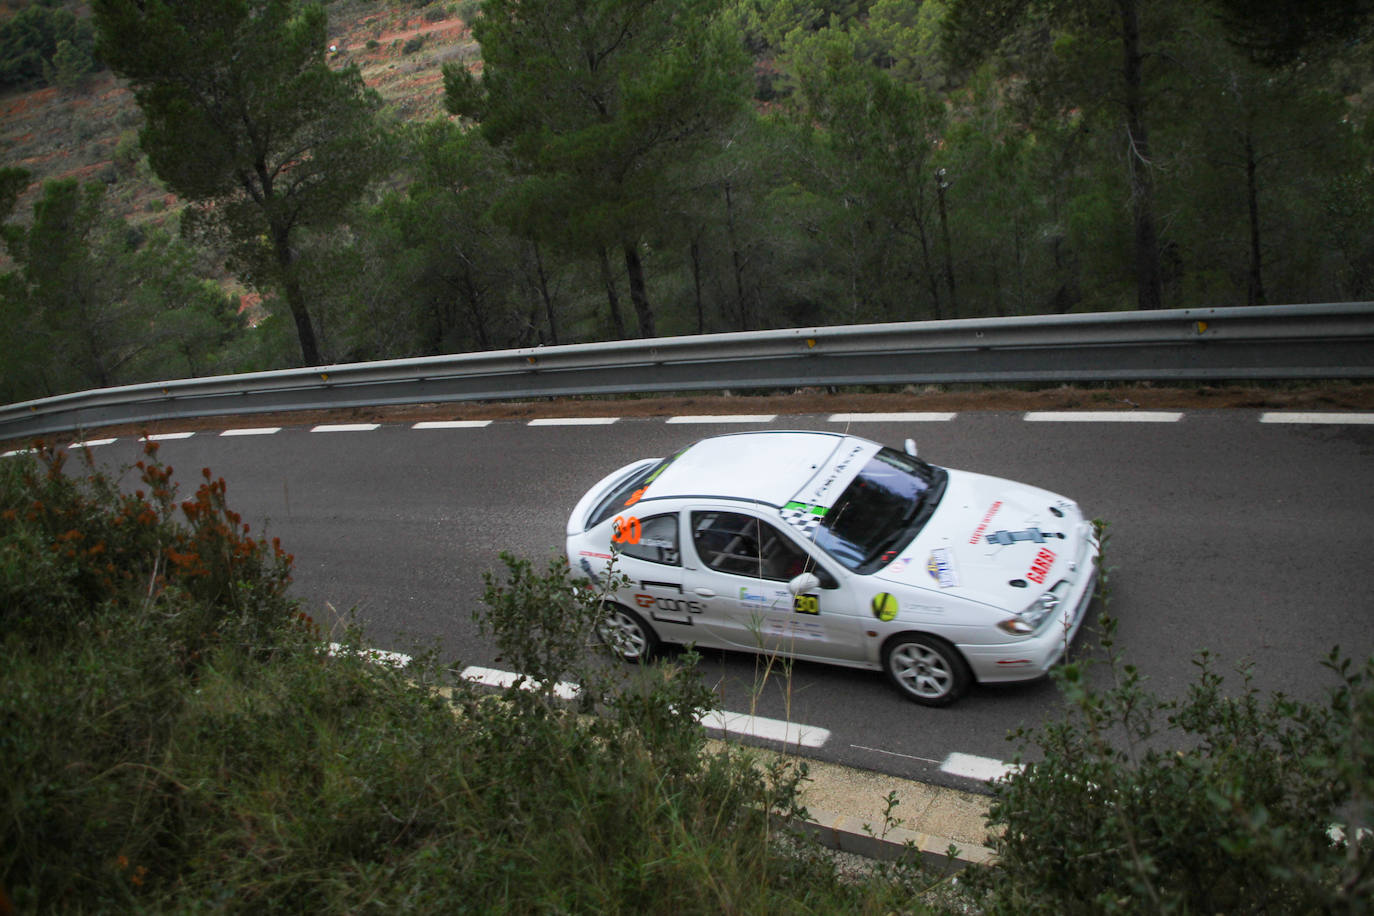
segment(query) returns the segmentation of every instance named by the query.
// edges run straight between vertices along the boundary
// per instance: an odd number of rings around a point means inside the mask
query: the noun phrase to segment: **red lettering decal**
[[[1027,579],[1038,584],[1043,584],[1051,569],[1056,556],[1055,552],[1047,548],[1042,548],[1033,560],[1030,570],[1027,574]]]
[[[979,524],[974,531],[969,541],[969,545],[976,545],[995,515],[1002,505],[1002,503],[999,499],[992,504]]]

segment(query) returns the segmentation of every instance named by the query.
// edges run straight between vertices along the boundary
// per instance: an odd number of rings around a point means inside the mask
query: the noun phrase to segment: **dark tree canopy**
[[[1335,48],[1368,40],[1374,27],[1374,0],[1212,0],[1233,42],[1253,55],[1257,60],[1272,66],[1288,65],[1309,54],[1324,54]]]
[[[308,307],[297,272],[295,233],[334,225],[371,182],[385,161],[384,142],[373,118],[379,99],[365,87],[356,66],[335,72],[326,62],[326,16],[320,4],[299,5],[286,0],[95,0],[93,5],[102,59],[131,82],[147,122],[139,138],[155,172],[177,194],[200,205],[199,218],[227,235],[238,271],[257,285],[280,288],[292,312],[306,364],[321,362]]]
[[[693,159],[734,118],[747,98],[747,63],[739,34],[722,22],[720,0],[488,0],[474,29],[484,57],[481,78],[453,66],[444,68],[448,110],[478,120],[488,141],[509,153],[517,169],[530,180],[511,197],[511,220],[531,224],[540,210],[547,235],[586,251],[622,251],[641,335],[652,336],[655,330],[637,247],[648,231],[662,221],[664,200],[675,194],[671,173]]]

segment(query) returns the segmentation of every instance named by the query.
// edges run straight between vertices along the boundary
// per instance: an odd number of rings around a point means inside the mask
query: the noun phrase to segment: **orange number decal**
[[[640,518],[633,516],[628,517],[618,516],[613,523],[612,542],[619,543],[638,544],[642,533]]]
[[[624,505],[627,507],[634,505],[643,495],[647,488],[648,487],[642,487],[637,490],[625,501]]]

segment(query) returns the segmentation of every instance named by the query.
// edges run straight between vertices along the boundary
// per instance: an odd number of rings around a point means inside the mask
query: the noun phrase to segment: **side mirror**
[[[821,584],[819,579],[814,573],[806,572],[795,577],[788,582],[788,589],[791,594],[797,595],[813,591],[819,588]]]
[[[904,444],[904,451],[910,456],[917,457],[917,446],[913,438],[906,438]]]

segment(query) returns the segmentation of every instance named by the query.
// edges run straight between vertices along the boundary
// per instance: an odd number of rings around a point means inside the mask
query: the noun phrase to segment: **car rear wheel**
[[[636,662],[650,659],[659,648],[660,641],[652,629],[637,613],[619,605],[607,604],[607,615],[598,627],[598,633],[603,642],[617,655],[625,661]]]
[[[964,659],[952,645],[937,637],[919,634],[896,637],[886,648],[884,667],[889,679],[904,696],[919,704],[938,707],[949,705],[965,693],[971,682],[971,675]]]

